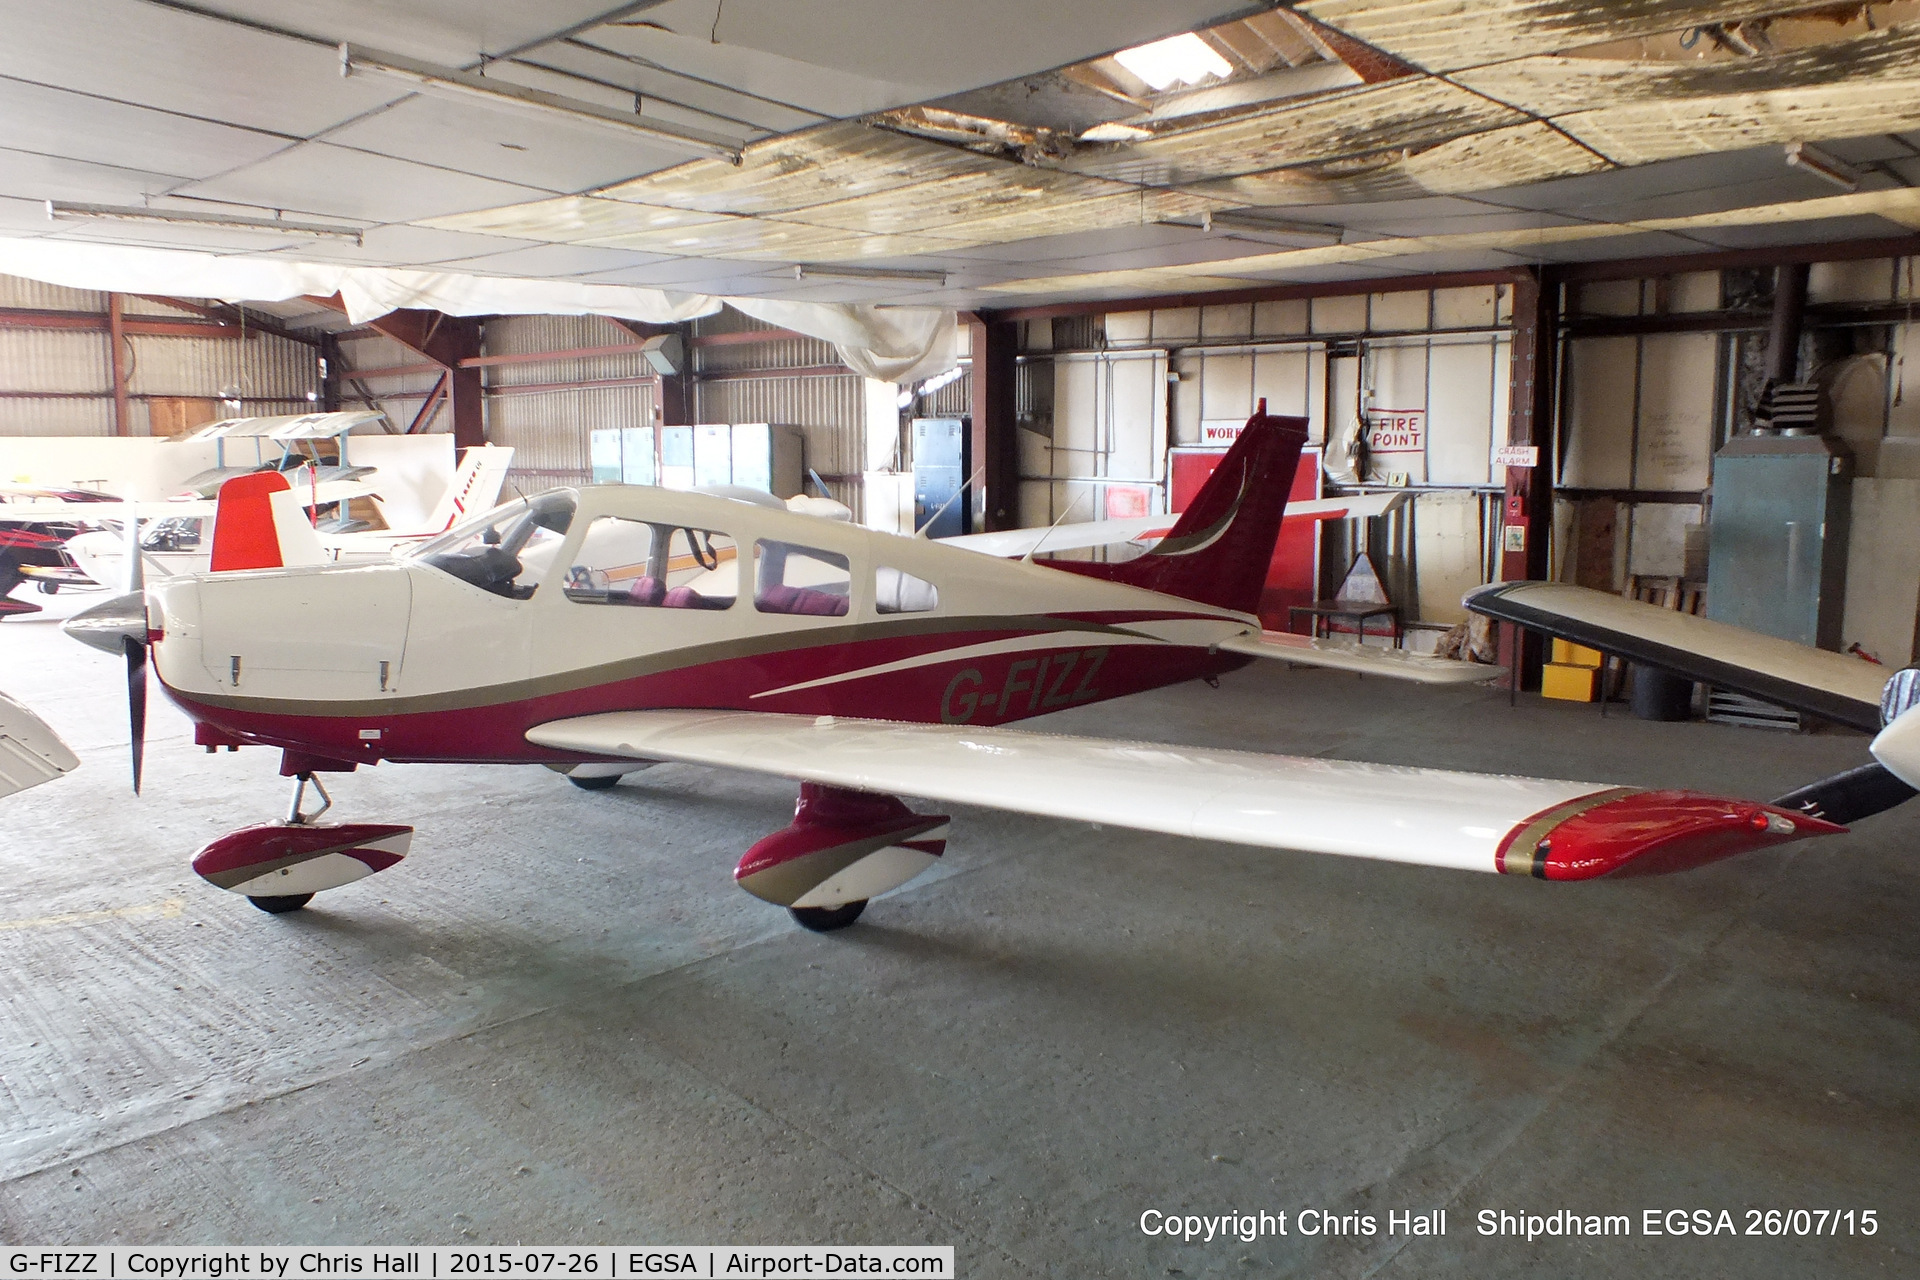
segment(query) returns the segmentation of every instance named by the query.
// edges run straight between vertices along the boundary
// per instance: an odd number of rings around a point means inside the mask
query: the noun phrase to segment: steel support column
[[[1553,499],[1554,449],[1553,412],[1556,362],[1555,335],[1559,287],[1553,276],[1533,270],[1513,285],[1508,446],[1535,449],[1534,466],[1507,466],[1501,522],[1500,580],[1547,580]],[[1538,687],[1542,654],[1541,638],[1503,625],[1500,655],[1509,672],[1519,672],[1523,688]]]
[[[112,292],[108,294],[107,330],[110,349],[110,363],[113,399],[113,434],[120,437],[131,436],[131,410],[128,378],[126,338],[123,293]]]
[[[445,369],[445,398],[451,411],[455,449],[481,445],[485,442],[482,372],[479,367],[462,367],[462,362],[481,356],[481,322],[478,318],[449,316],[435,310],[398,309],[370,321],[368,327]],[[329,297],[309,296],[310,300],[344,313],[345,307],[338,294]],[[415,429],[425,429],[431,422],[416,419]]]
[[[1017,527],[1019,515],[1019,481],[1015,378],[1019,328],[1017,323],[980,315],[971,320],[971,457],[975,473],[982,477],[976,488],[969,477],[969,531],[995,531]]]

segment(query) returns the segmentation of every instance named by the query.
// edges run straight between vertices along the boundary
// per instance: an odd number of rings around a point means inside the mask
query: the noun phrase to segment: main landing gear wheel
[[[270,914],[283,914],[301,909],[315,896],[309,893],[305,894],[266,896],[250,896],[248,900],[259,909]]]
[[[576,787],[591,791],[610,789],[618,784],[622,776],[617,773],[604,776],[579,776],[569,775],[569,781]]]
[[[867,900],[863,899],[832,908],[812,907],[790,907],[789,912],[796,922],[805,929],[819,933],[832,932],[849,926],[859,918],[867,904]]]

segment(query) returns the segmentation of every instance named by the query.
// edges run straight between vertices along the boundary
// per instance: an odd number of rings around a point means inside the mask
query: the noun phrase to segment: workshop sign
[[[1365,414],[1368,450],[1372,455],[1409,454],[1424,454],[1426,447],[1426,413],[1425,409],[1403,410],[1368,408]]]

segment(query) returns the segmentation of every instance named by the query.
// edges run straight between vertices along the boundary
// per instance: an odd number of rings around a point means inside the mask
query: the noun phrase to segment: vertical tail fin
[[[1061,560],[1052,567],[1153,590],[1198,602],[1250,613],[1258,610],[1307,429],[1306,419],[1268,415],[1263,398],[1236,441],[1168,534],[1142,557],[1115,565]]]
[[[269,471],[247,474],[226,481],[219,490],[212,541],[211,568],[215,572],[326,563],[328,558],[297,496],[282,473]]]
[[[514,456],[513,447],[483,446],[468,447],[450,485],[427,520],[426,531],[436,534],[446,531],[461,519],[487,510],[495,505]]]

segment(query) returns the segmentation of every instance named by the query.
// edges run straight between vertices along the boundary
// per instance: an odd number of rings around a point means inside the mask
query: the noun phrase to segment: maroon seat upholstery
[[[798,588],[781,584],[763,588],[756,598],[756,607],[763,612],[819,616],[845,616],[849,607],[848,597],[806,588]]]
[[[633,580],[627,588],[626,603],[645,606],[659,606],[666,592],[663,583],[657,578],[650,576],[642,576]]]
[[[667,591],[661,601],[662,606],[667,608],[700,609],[718,610],[728,608],[732,602],[731,598],[713,598],[704,596],[689,586],[680,586]]]

